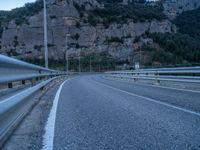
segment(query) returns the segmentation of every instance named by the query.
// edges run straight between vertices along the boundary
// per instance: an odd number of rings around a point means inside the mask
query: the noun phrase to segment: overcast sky
[[[23,6],[25,3],[31,2],[35,2],[37,0],[0,0],[0,10],[10,10],[14,8]]]

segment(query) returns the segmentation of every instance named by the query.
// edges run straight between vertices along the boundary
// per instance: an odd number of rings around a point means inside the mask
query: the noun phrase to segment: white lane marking
[[[102,83],[95,81],[97,84],[102,85],[109,88],[120,92],[125,93],[129,95],[144,99],[148,101],[153,102],[158,104],[163,105],[167,107],[168,107],[181,111],[195,115],[199,117],[200,117],[200,113],[198,112],[193,111],[189,110],[176,106],[163,102],[150,98],[143,96],[132,93],[127,91],[121,90],[121,89],[110,86],[103,83]]]
[[[144,84],[136,83],[132,83],[137,85],[140,86],[146,86],[153,87],[157,87],[165,89],[170,89],[180,91],[190,92],[197,93],[198,93],[199,95],[200,91],[187,89],[181,89],[170,87],[161,86],[157,85],[152,85]],[[111,80],[119,81],[120,79],[119,80],[115,79],[113,79]],[[120,80],[123,81],[127,81],[125,80]],[[107,79],[109,78],[103,77]],[[129,83],[131,82],[126,82]]]
[[[60,86],[58,90],[54,99],[53,105],[49,115],[48,120],[45,127],[45,133],[43,137],[43,145],[42,150],[53,150],[54,134],[55,127],[56,115],[58,103],[61,91],[64,84],[68,81],[69,81],[69,79],[65,81],[60,85]]]

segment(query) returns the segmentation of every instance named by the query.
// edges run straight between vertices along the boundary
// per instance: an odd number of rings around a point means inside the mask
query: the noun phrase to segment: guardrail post
[[[22,80],[22,85],[25,85],[25,80]]]
[[[18,84],[23,85],[27,84],[27,81],[30,85],[32,82],[32,85],[36,83],[39,79],[43,80],[44,79],[48,79],[58,75],[61,75],[61,72],[59,71],[54,70],[50,70],[46,68],[32,64],[28,63],[18,60],[4,56],[0,54],[0,67],[1,71],[6,71],[6,74],[1,74],[0,77],[0,84],[6,84],[4,85],[8,87],[6,88],[12,88],[15,86],[15,82]],[[16,76],[15,74],[14,76],[13,72],[17,72]],[[9,68],[6,67],[10,66],[9,67]],[[30,73],[28,74],[25,73]],[[29,76],[34,76],[32,77]],[[35,78],[33,79],[30,78]]]
[[[40,91],[44,91],[45,89],[45,87],[41,87]]]
[[[34,78],[32,79],[31,80],[32,87],[36,82],[36,81]]]
[[[157,83],[160,84],[160,80],[157,80]]]
[[[12,82],[10,83],[8,83],[8,88],[13,88],[13,86]]]
[[[160,80],[158,79],[159,75],[159,74],[157,70],[155,75],[156,77],[156,81],[159,85],[160,84]]]

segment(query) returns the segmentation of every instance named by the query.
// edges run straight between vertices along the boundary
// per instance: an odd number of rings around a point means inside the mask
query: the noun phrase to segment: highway
[[[173,89],[135,83],[130,83],[123,81],[118,81],[105,78],[101,75],[87,75],[83,76],[77,76],[65,82],[62,87],[59,96],[56,115],[55,125],[55,129],[53,137],[53,149],[56,150],[135,150],[154,150],[158,149],[179,150],[196,150],[200,149],[200,92],[196,92]]]

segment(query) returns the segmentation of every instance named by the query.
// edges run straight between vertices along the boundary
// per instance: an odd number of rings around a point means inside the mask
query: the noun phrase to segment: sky
[[[31,2],[35,2],[37,0],[0,0],[0,10],[10,10],[14,8],[23,6],[25,3]]]

